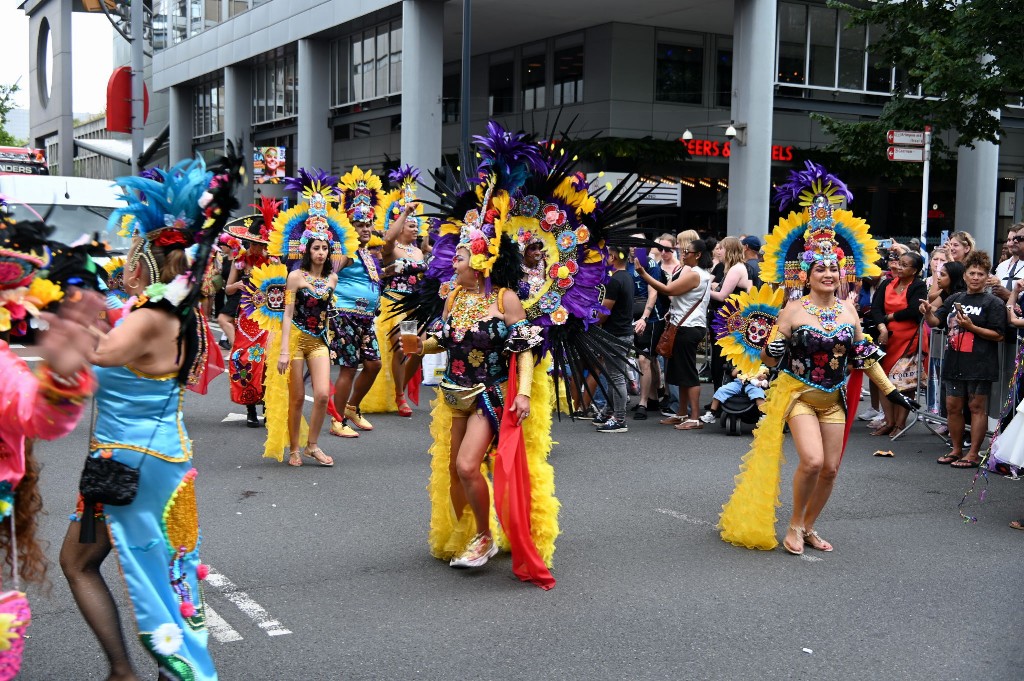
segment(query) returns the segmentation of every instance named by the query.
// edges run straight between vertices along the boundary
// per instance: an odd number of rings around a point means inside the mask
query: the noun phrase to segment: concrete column
[[[224,69],[225,89],[224,139],[232,141],[236,146],[241,144],[241,148],[236,148],[236,152],[248,159],[247,166],[250,181],[237,190],[240,204],[244,207],[253,202],[253,193],[251,160],[252,156],[251,124],[252,118],[252,72],[247,66],[229,66]]]
[[[168,149],[169,163],[174,164],[193,155],[192,144],[194,135],[193,120],[192,93],[190,86],[178,85],[169,88],[169,134]]]
[[[1013,219],[1014,223],[1021,222],[1024,218],[1024,178],[1018,177],[1015,181],[1015,193],[1014,214]]]
[[[974,150],[967,147],[959,147],[958,152],[955,221],[955,229],[967,231],[974,236],[978,247],[998,259],[998,253],[993,253],[996,237],[997,189],[999,154],[999,147],[993,143],[976,141]]]
[[[403,33],[401,119],[401,163],[419,168],[426,182],[430,171],[440,166],[442,154],[442,103],[441,98],[443,70],[443,3],[438,0],[403,0]],[[463,98],[473,93],[462,93]]]
[[[746,124],[745,145],[732,142],[729,166],[729,196],[727,229],[728,235],[751,234],[763,235],[769,231],[768,219],[771,183],[770,172],[773,117],[776,19],[776,0],[737,0],[734,7],[732,119],[738,124]]]
[[[314,39],[302,39],[298,41],[297,58],[298,87],[297,142],[295,166],[330,171],[332,160],[333,134],[329,125],[330,105],[330,46],[328,42]]]

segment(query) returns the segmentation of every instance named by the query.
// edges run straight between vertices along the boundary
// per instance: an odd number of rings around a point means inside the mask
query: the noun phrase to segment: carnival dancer
[[[388,174],[392,189],[385,196],[382,204],[384,208],[377,212],[377,227],[383,234],[381,258],[383,264],[382,281],[383,294],[380,299],[380,312],[375,321],[376,339],[381,358],[381,370],[369,391],[361,402],[361,411],[368,413],[397,412],[400,416],[411,417],[413,413],[406,400],[406,390],[420,366],[420,356],[406,356],[397,342],[396,330],[402,318],[392,315],[394,298],[410,292],[426,269],[425,256],[417,244],[420,237],[426,234],[426,221],[421,217],[422,207],[416,201],[416,192],[419,179],[419,170],[406,165]],[[409,398],[418,404],[418,385],[411,394]]]
[[[266,266],[256,271],[250,288],[243,296],[243,309],[250,310],[261,326],[271,332],[270,354],[275,358],[277,370],[268,374],[266,383],[267,437],[264,456],[282,461],[285,445],[289,454],[288,465],[301,467],[303,453],[322,466],[333,466],[333,460],[317,444],[329,402],[330,380],[330,355],[327,339],[328,320],[338,281],[336,270],[355,254],[358,240],[346,216],[337,209],[336,178],[323,172],[300,169],[298,176],[286,179],[286,188],[300,193],[303,201],[276,217],[270,240],[270,253],[288,264]],[[314,400],[308,430],[302,416],[305,394],[303,364],[310,374]]]
[[[485,136],[475,138],[482,161],[474,174],[451,183],[438,176],[439,233],[423,281],[396,303],[395,312],[430,326],[426,341],[410,333],[401,337],[406,354],[448,351],[447,364],[439,395],[432,408],[429,545],[432,554],[455,568],[481,567],[503,546],[512,550],[513,573],[547,590],[555,585],[549,569],[558,532],[558,501],[554,495],[554,472],[547,459],[551,446],[550,429],[555,390],[545,376],[550,368],[557,382],[567,381],[566,368],[594,371],[612,352],[621,358],[629,350],[596,325],[601,307],[598,290],[607,277],[600,243],[629,246],[630,242],[608,226],[617,220],[626,223],[634,194],[625,188],[611,192],[599,209],[585,182],[571,174],[572,162],[563,156],[553,157],[523,133],[509,133],[492,121]],[[538,295],[521,302],[516,292],[523,274],[521,255],[514,239],[521,228],[537,232],[554,256]],[[493,505],[485,468],[489,453],[493,453]],[[536,359],[542,346],[551,358]]]
[[[198,559],[200,542],[191,443],[182,420],[184,389],[205,367],[208,335],[196,312],[202,279],[215,239],[237,204],[232,195],[241,175],[241,159],[231,158],[218,170],[210,173],[201,159],[185,161],[161,173],[162,182],[139,177],[119,178],[127,205],[111,215],[111,226],[130,214],[137,230],[125,264],[125,288],[139,302],[117,327],[104,336],[91,354],[98,380],[90,450],[81,485],[88,497],[81,498],[61,548],[61,565],[80,610],[100,642],[111,666],[111,678],[135,678],[123,637],[117,607],[99,569],[111,548],[115,548],[127,586],[141,642],[156,662],[160,677],[179,681],[217,678],[208,649],[204,606],[199,582],[207,571]],[[193,267],[188,270],[185,249],[195,242],[200,245]],[[137,489],[125,482],[135,478]]]
[[[49,267],[46,238],[51,228],[38,221],[15,222],[5,217],[0,224],[0,331],[9,332],[12,315],[22,313],[42,318],[49,330],[43,332],[38,348],[42,361],[34,372],[12,351],[6,341],[0,341],[0,555],[10,570],[13,584],[7,585],[0,602],[0,679],[6,681],[18,676],[31,611],[27,596],[21,592],[21,581],[44,585],[48,566],[43,547],[36,537],[37,521],[43,505],[38,486],[40,468],[33,453],[34,440],[54,440],[72,432],[95,385],[86,357],[96,342],[89,330],[105,307],[101,295],[69,287],[66,294],[55,282],[37,276],[40,269]],[[59,316],[40,311],[59,303]]]
[[[239,305],[236,309],[234,342],[229,358],[230,395],[233,402],[245,406],[247,411],[246,426],[252,428],[260,427],[256,407],[263,399],[268,332],[264,331]],[[247,287],[253,270],[271,262],[266,250],[273,223],[282,203],[270,197],[262,196],[260,204],[251,204],[259,213],[234,219],[225,227],[225,233],[247,244],[246,250],[237,257],[225,286],[227,295],[241,294]]]
[[[374,318],[378,311],[381,287],[381,269],[378,262],[366,248],[371,236],[377,212],[381,207],[383,196],[380,179],[371,171],[364,171],[356,166],[338,182],[338,190],[341,195],[341,206],[358,237],[358,248],[354,256],[344,262],[339,271],[334,303],[336,312],[329,319],[327,339],[332,361],[340,367],[334,387],[334,407],[343,420],[332,422],[331,434],[354,439],[360,435],[351,426],[364,431],[371,431],[374,426],[361,414],[360,403],[372,386],[381,368],[381,356],[374,328]]]
[[[864,369],[891,402],[912,410],[920,407],[890,384],[878,362],[883,353],[864,336],[855,306],[846,301],[849,286],[865,276],[877,276],[880,272],[873,260],[877,245],[868,232],[867,223],[835,205],[853,198],[843,183],[820,166],[807,161],[806,170],[792,173],[790,181],[776,189],[781,212],[795,199],[806,209],[782,219],[767,239],[760,279],[781,284],[798,296],[782,309],[772,334],[762,335],[764,363],[782,368],[762,408],[766,415],[756,428],[750,451],[743,458],[733,495],[723,507],[718,526],[724,541],[749,548],[769,550],[778,545],[775,528],[784,423],[790,427],[800,461],[793,480],[793,509],[782,546],[791,554],[803,554],[805,544],[824,552],[834,549],[813,527],[831,493],[844,448],[850,406],[844,402],[844,392],[851,369]],[[859,400],[859,386],[849,400]]]

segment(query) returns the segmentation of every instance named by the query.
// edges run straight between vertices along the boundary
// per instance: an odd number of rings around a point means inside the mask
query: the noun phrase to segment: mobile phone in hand
[[[646,248],[639,247],[635,249],[634,254],[635,258],[640,262],[641,266],[646,268],[648,264],[648,249]]]

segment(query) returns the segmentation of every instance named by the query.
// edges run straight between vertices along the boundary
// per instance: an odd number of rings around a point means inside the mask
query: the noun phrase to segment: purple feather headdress
[[[420,170],[407,164],[389,172],[388,177],[389,183],[394,187],[399,187],[407,183],[418,183],[420,179]]]
[[[477,169],[479,175],[486,176],[493,173],[497,177],[494,189],[503,189],[513,193],[522,186],[531,175],[545,176],[549,170],[543,158],[541,149],[530,136],[522,132],[512,133],[507,131],[495,121],[490,121],[487,126],[487,134],[480,136],[474,136],[474,142],[482,159]]]
[[[284,182],[286,190],[302,193],[313,192],[322,193],[327,199],[336,198],[338,194],[337,185],[339,178],[328,173],[321,169],[311,170],[300,167],[297,177],[287,177]]]
[[[777,186],[774,199],[781,213],[792,203],[797,202],[803,207],[810,206],[815,195],[825,195],[831,204],[840,204],[844,198],[848,203],[853,200],[853,196],[844,182],[820,165],[808,160],[805,164],[805,170],[791,171],[788,182]]]

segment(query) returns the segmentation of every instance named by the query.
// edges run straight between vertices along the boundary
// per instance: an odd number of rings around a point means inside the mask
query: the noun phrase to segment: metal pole
[[[928,253],[927,242],[927,222],[928,216],[929,194],[930,167],[931,129],[931,125],[926,125],[924,133],[925,142],[924,146],[923,177],[921,221],[921,247]]]
[[[460,110],[460,142],[463,153],[468,155],[470,138],[470,83],[472,22],[471,13],[471,0],[463,0],[462,68]]]
[[[144,147],[144,41],[143,37],[144,27],[144,3],[140,0],[135,0],[130,7],[131,64],[132,70],[131,88],[132,108],[132,131],[131,140],[132,144],[131,161],[133,172],[141,171],[140,162]]]

